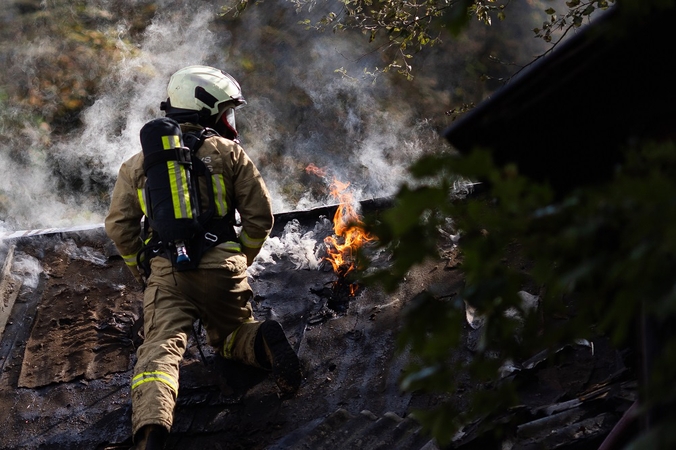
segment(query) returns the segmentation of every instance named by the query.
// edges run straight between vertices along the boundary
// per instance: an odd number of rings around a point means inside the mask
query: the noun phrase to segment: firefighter
[[[175,120],[183,133],[211,128],[219,133],[205,139],[196,154],[206,165],[219,186],[215,200],[221,215],[233,218],[236,209],[241,219],[239,236],[219,243],[203,254],[196,269],[178,272],[168,258],[157,256],[149,260],[150,274],[146,277],[142,276],[137,257],[143,246],[141,221],[145,213],[144,196],[145,177],[142,151],[121,165],[112,195],[109,212],[105,220],[105,229],[136,279],[145,285],[143,305],[145,341],[139,348],[131,382],[133,439],[138,449],[162,448],[172,425],[174,408],[179,386],[179,368],[194,321],[200,318],[205,328],[208,341],[222,356],[271,371],[277,385],[283,395],[291,395],[299,388],[302,375],[299,361],[280,324],[274,320],[256,321],[251,306],[252,290],[247,280],[246,268],[252,263],[272,229],[273,219],[269,194],[260,173],[239,144],[234,111],[245,104],[239,84],[229,74],[208,66],[188,66],[173,74],[168,85],[168,99],[160,105],[167,117]]]

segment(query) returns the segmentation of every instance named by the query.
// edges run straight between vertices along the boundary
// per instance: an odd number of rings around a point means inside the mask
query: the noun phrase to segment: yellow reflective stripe
[[[138,197],[141,208],[144,215],[148,216],[147,209],[146,204],[147,206],[146,194],[146,190],[144,189],[138,189],[137,192]]]
[[[228,335],[225,340],[223,348],[223,357],[232,359],[232,349],[233,351],[236,336],[241,327],[241,324],[237,329]]]
[[[180,139],[178,135],[168,135],[166,136],[162,136],[163,149],[167,150],[175,148],[180,147]]]
[[[185,170],[183,166],[173,161],[168,161],[167,165],[169,173],[171,191],[174,210],[174,217],[177,219],[192,218],[192,211],[190,203],[190,198],[187,183],[187,178]]]
[[[137,266],[137,252],[136,254],[128,255],[122,255],[122,257],[124,261],[127,266]]]
[[[262,238],[258,239],[251,238],[246,232],[247,231],[242,230],[240,237],[241,243],[245,246],[249,248],[261,248],[267,238],[267,237]]]
[[[241,245],[237,242],[232,241],[229,241],[219,244],[219,247],[224,248],[224,249],[236,252],[241,252]]]
[[[223,347],[223,351],[222,355],[226,358],[232,358],[234,354],[232,354],[236,339],[237,334],[243,324],[248,323],[253,323],[257,321],[252,317],[250,317],[246,320],[231,333],[226,337]]]
[[[131,389],[133,390],[139,386],[147,382],[152,382],[154,381],[164,383],[172,389],[177,396],[178,394],[178,384],[176,380],[170,375],[164,372],[158,371],[151,372],[144,372],[135,376],[132,380],[132,384]]]
[[[169,174],[172,199],[174,210],[174,217],[177,219],[192,218],[192,211],[187,183],[187,176],[184,167],[174,161],[168,161],[167,164]],[[178,135],[169,135],[167,136],[162,136],[162,141],[164,150],[169,150],[181,147],[180,139]]]
[[[214,174],[212,177],[213,183],[214,197],[216,205],[217,211],[217,216],[226,216],[227,211],[226,188],[224,178],[222,174]]]

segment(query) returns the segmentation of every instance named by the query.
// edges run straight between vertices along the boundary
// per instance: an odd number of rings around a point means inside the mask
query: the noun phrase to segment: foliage
[[[129,36],[141,31],[156,9],[150,0],[143,0],[127,5],[123,2],[107,5],[110,10],[97,7],[94,2],[83,0],[51,0],[40,2],[9,2],[0,14],[3,24],[0,30],[0,60],[4,64],[0,77],[0,159],[6,170],[30,170],[45,165],[55,177],[60,198],[65,199],[73,189],[84,195],[92,195],[101,200],[111,187],[113,181],[97,172],[95,176],[90,176],[91,171],[101,170],[89,157],[71,158],[55,150],[57,143],[82,126],[81,113],[94,102],[101,89],[111,82],[111,71],[119,61],[130,56],[137,48],[128,41]],[[17,211],[24,208],[23,202],[34,197],[26,191],[26,197],[14,190],[16,176],[8,178],[0,190],[0,215],[13,227]],[[124,22],[124,32],[117,21]],[[40,180],[30,188],[42,185]]]
[[[378,42],[380,46],[379,50],[384,53],[389,52],[391,60],[384,71],[394,70],[411,78],[411,67],[408,62],[413,56],[410,52],[440,43],[439,27],[443,23],[456,30],[461,29],[470,17],[464,13],[474,0],[444,0],[429,2],[406,1],[400,2],[391,1],[374,3],[370,0],[347,1],[329,5],[329,11],[316,20],[309,18],[304,19],[300,22],[307,27],[322,31],[328,29],[335,31],[358,30],[366,36],[369,42]],[[298,12],[306,10],[309,16],[320,2],[316,0],[290,0]],[[249,5],[249,0],[237,0],[234,6],[226,7],[224,13],[240,13]],[[388,36],[384,41],[380,39],[381,34]]]
[[[543,23],[541,27],[537,27],[533,29],[535,36],[544,40],[545,42],[554,44],[547,51],[537,56],[531,63],[531,64],[549,53],[567,36],[569,32],[590,22],[592,15],[599,10],[604,11],[614,4],[616,0],[566,0],[565,4],[568,9],[564,14],[559,14],[557,10],[551,6],[544,10],[548,17]]]
[[[551,190],[520,175],[516,166],[495,167],[488,151],[478,149],[464,159],[450,153],[428,155],[415,162],[410,169],[415,182],[401,187],[394,207],[368,223],[369,228],[392,253],[392,265],[385,270],[367,274],[364,279],[394,291],[411,267],[436,254],[441,231],[451,216],[455,232],[461,232],[462,268],[467,285],[453,298],[437,298],[424,292],[416,298],[406,315],[406,325],[399,337],[400,349],[408,349],[415,358],[402,377],[402,388],[409,391],[422,390],[453,395],[458,387],[459,373],[467,373],[487,387],[472,393],[471,409],[457,409],[450,401],[433,410],[420,411],[415,414],[441,444],[448,443],[458,428],[482,418],[498,435],[503,431],[499,417],[517,403],[516,385],[501,381],[500,368],[510,361],[526,359],[543,349],[554,350],[577,339],[604,333],[618,345],[625,345],[635,331],[636,319],[644,308],[655,322],[673,321],[674,287],[670,270],[676,250],[676,236],[672,231],[675,219],[674,144],[648,144],[626,149],[626,162],[612,184],[578,191],[555,203]],[[319,4],[329,9],[302,23],[311,28],[336,31],[359,30],[389,59],[386,68],[411,78],[415,52],[441,43],[441,30],[462,31],[472,16],[487,24],[506,18],[510,2],[458,1],[401,2],[341,1],[338,9],[317,0],[292,0],[299,11],[314,12]],[[613,4],[614,0],[569,0],[561,13],[549,6],[543,9],[548,19],[532,33],[554,47],[572,31],[588,22],[592,14]],[[475,358],[467,361],[454,358],[454,352],[461,344],[466,302],[476,307],[485,320]],[[673,380],[676,356],[671,356],[675,342],[667,342],[660,365],[665,367],[649,386],[646,399],[654,404],[669,404],[676,393],[667,380]],[[449,194],[458,178],[486,180],[489,193],[458,202]],[[527,284],[540,287],[541,311],[524,310],[518,293]],[[515,252],[534,264],[528,274],[505,263]],[[237,11],[242,12],[250,1],[238,0]],[[520,313],[515,317],[506,313],[514,308]],[[650,434],[641,439],[658,439]]]
[[[558,31],[563,31],[558,40],[559,41],[572,29],[577,28],[582,26],[584,22],[588,22],[593,14],[597,9],[604,10],[608,9],[614,2],[614,0],[590,0],[586,1],[578,0],[569,0],[565,2],[569,10],[563,15],[558,15],[556,9],[549,7],[544,11],[548,16],[548,20],[544,22],[541,28],[536,28],[533,30],[536,36],[543,39],[547,42],[552,42],[553,36]]]
[[[472,17],[487,25],[491,25],[494,19],[505,20],[511,0],[434,0],[424,1],[408,0],[402,1],[342,0],[335,2],[324,0],[289,0],[299,12],[305,12],[307,17],[301,20],[301,25],[321,31],[330,30],[334,32],[352,30],[360,31],[368,40],[379,45],[379,50],[386,58],[386,64],[382,72],[395,71],[409,79],[413,78],[412,60],[416,54],[426,48],[442,44],[442,30],[447,30],[454,36],[465,30]],[[561,41],[570,30],[579,27],[598,9],[607,9],[615,0],[570,0],[565,3],[567,10],[563,15],[558,14],[555,8],[539,1],[548,18],[542,26],[534,29],[535,36],[541,38],[546,42],[555,44]],[[256,0],[230,0],[223,10],[223,15],[237,15],[243,12],[251,2],[257,4]],[[319,18],[309,18],[318,7],[329,11],[319,14]]]
[[[462,233],[460,243],[467,286],[452,300],[422,295],[407,314],[407,326],[400,337],[402,346],[408,346],[418,359],[406,372],[401,386],[409,390],[421,389],[452,394],[456,389],[454,373],[469,372],[492,388],[475,393],[471,411],[455,411],[447,404],[418,416],[443,444],[454,432],[441,426],[452,424],[457,428],[473,420],[505,411],[515,403],[515,386],[499,382],[499,367],[509,360],[521,360],[543,349],[554,349],[575,339],[599,333],[610,336],[617,346],[626,345],[635,330],[637,317],[643,308],[657,326],[668,326],[676,317],[676,288],[672,270],[676,261],[676,145],[672,142],[647,144],[626,149],[625,162],[612,182],[599,187],[577,190],[554,204],[548,187],[531,182],[512,167],[494,167],[486,150],[476,150],[464,159],[450,154],[426,157],[413,165],[410,172],[419,180],[445,173],[437,188],[412,189],[403,185],[392,211],[369,224],[381,240],[381,244],[395,250],[395,272],[380,272],[370,277],[393,289],[404,272],[422,259],[431,257],[430,245],[414,246],[407,242],[417,235],[430,242],[438,235],[439,217],[451,216]],[[517,293],[526,281],[523,273],[503,262],[516,246],[534,265],[530,274],[537,285],[547,287],[540,292],[545,319],[530,311],[522,311],[523,321],[507,318],[504,311],[521,306]],[[647,388],[648,405],[669,405],[676,396],[672,381],[676,375],[675,337],[665,337],[656,373]],[[471,361],[453,362],[451,356],[458,345],[462,322],[465,318],[464,300],[477,307],[486,320],[477,354]],[[453,182],[450,173],[488,181],[490,192],[460,202],[438,197]],[[553,317],[565,314],[572,301],[576,312],[552,325]]]
[[[22,114],[38,117],[41,125],[57,134],[64,134],[80,125],[79,113],[92,103],[111,67],[128,54],[124,53],[134,46],[123,44],[122,35],[113,22],[113,17],[131,15],[130,31],[136,31],[140,26],[136,21],[145,20],[155,11],[152,5],[139,4],[133,11],[107,11],[96,8],[81,0],[75,1],[56,0],[31,7],[28,1],[24,9],[11,23],[7,21],[0,37],[5,41],[13,41],[22,45],[0,46],[0,58],[7,63],[6,70],[0,74],[0,84],[7,87],[4,95],[11,104],[20,109]]]

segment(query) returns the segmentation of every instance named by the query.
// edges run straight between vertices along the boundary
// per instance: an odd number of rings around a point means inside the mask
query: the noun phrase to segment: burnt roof
[[[676,91],[673,80],[671,60],[676,51],[672,28],[676,14],[674,7],[642,15],[635,11],[625,11],[620,3],[564,41],[548,55],[532,64],[489,98],[455,122],[444,134],[451,144],[463,154],[477,147],[489,148],[497,164],[517,163],[520,171],[538,181],[548,182],[559,194],[579,186],[593,184],[609,179],[616,164],[621,161],[621,147],[637,138],[670,136],[676,124]]]
[[[268,373],[217,357],[205,343],[204,333],[197,325],[180,368],[181,385],[168,448],[195,449],[227,448],[232,449],[439,449],[415,421],[411,413],[417,408],[428,409],[450,400],[457,407],[466,407],[468,393],[480,382],[462,375],[462,391],[451,393],[401,392],[398,382],[410,355],[396,351],[396,339],[405,311],[423,291],[441,298],[453,298],[464,284],[450,241],[439,243],[444,258],[427,261],[410,271],[398,290],[389,294],[374,287],[366,287],[342,309],[331,308],[327,291],[337,278],[327,266],[316,270],[298,269],[296,263],[283,255],[250,280],[255,293],[253,308],[258,319],[273,318],[281,322],[303,365],[304,380],[296,396],[281,400]],[[0,241],[0,260],[5,261],[3,273],[3,299],[15,298],[0,345],[0,407],[5,413],[0,449],[60,449],[64,448],[127,449],[131,446],[129,380],[140,341],[142,294],[101,227],[86,230],[59,232]],[[618,352],[600,339],[593,348],[575,345],[565,347],[553,365],[540,355],[516,365],[509,377],[537,382],[523,382],[522,406],[500,420],[515,423],[514,440],[525,445],[556,441],[560,449],[590,448],[598,444],[633,401],[635,389]],[[315,230],[320,217],[333,214],[334,206],[315,210],[276,215],[275,237],[283,237],[287,224],[300,235]],[[457,437],[454,449],[484,448],[481,423],[471,424]],[[466,326],[467,342],[453,357],[470,359],[480,332]],[[382,267],[387,267],[387,253],[374,260]],[[557,434],[539,425],[544,422],[557,426]],[[364,207],[377,209],[383,205],[375,200]],[[573,432],[582,426],[589,431],[583,435]],[[37,279],[29,280],[31,272],[40,274]],[[324,235],[314,236],[319,244]]]
[[[204,332],[197,322],[180,370],[181,384],[169,448],[193,449],[217,448],[217,442],[228,442],[227,449],[265,449],[298,429],[320,422],[341,409],[375,424],[394,448],[407,448],[405,442],[417,442],[421,447],[430,441],[410,420],[397,428],[413,404],[430,402],[429,396],[398,391],[398,378],[408,358],[395,352],[395,338],[405,305],[423,288],[441,289],[438,295],[448,295],[447,289],[456,290],[460,275],[449,276],[440,270],[430,274],[430,267],[412,272],[408,283],[392,295],[368,287],[342,308],[329,308],[330,287],[336,278],[329,264],[316,270],[298,269],[296,263],[283,255],[250,280],[255,293],[253,308],[258,319],[273,318],[281,322],[303,365],[305,378],[296,397],[280,400],[275,384],[266,372],[220,358],[206,345]],[[7,419],[0,437],[0,449],[27,448],[130,448],[130,413],[129,380],[140,338],[142,294],[101,227],[86,230],[58,232],[0,241],[0,261],[7,262],[3,279],[9,280],[6,297],[15,297],[0,344],[0,405]],[[312,231],[321,216],[332,216],[335,206],[278,215],[273,237],[282,237],[286,224],[293,223],[300,234]],[[21,282],[30,267],[40,275],[35,283]],[[365,202],[365,209],[376,206],[380,201]],[[368,416],[358,414],[363,410],[373,411]],[[325,236],[317,235],[318,244]]]

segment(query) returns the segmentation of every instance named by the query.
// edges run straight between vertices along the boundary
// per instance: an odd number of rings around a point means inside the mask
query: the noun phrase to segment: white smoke
[[[83,260],[99,266],[105,266],[107,263],[107,257],[100,252],[90,247],[86,246],[79,247],[73,239],[67,239],[56,244],[56,250],[67,255],[71,260]]]
[[[0,233],[14,230],[98,224],[104,220],[101,194],[93,194],[95,186],[107,186],[109,191],[122,162],[140,150],[139,131],[146,121],[163,115],[158,106],[166,97],[166,85],[171,74],[182,67],[193,64],[205,64],[245,73],[241,62],[261,53],[270,26],[262,8],[249,8],[240,20],[246,21],[247,37],[235,39],[222,27],[213,30],[221,2],[187,3],[167,0],[159,2],[156,15],[137,44],[130,44],[130,23],[117,22],[117,46],[123,57],[103,83],[101,94],[82,115],[83,127],[64,141],[50,142],[50,131],[26,123],[23,161],[18,161],[0,147],[0,170],[9,176],[0,178],[0,219]],[[245,149],[259,167],[270,191],[275,213],[334,203],[327,190],[311,193],[299,179],[308,163],[323,167],[341,181],[349,182],[356,200],[392,195],[406,176],[405,166],[425,150],[434,131],[423,123],[412,124],[413,111],[407,104],[388,105],[381,95],[390,88],[383,76],[376,84],[358,74],[372,62],[358,58],[365,53],[334,34],[313,35],[300,52],[290,51],[280,59],[279,74],[255,72],[239,79],[249,105],[238,111],[238,123],[243,124],[242,141]],[[284,74],[288,89],[293,89],[311,100],[294,130],[282,128],[292,106],[262,93],[259,81],[273,78]],[[56,50],[56,43],[47,35],[34,43],[28,54]],[[83,179],[81,186],[65,192],[53,174],[56,169],[63,179]],[[287,24],[279,24],[281,35],[297,27],[298,17],[287,11]],[[105,9],[116,3],[111,0],[89,0],[89,6]],[[335,70],[342,67],[353,76],[340,76]],[[22,70],[32,71],[28,57]],[[142,2],[127,0],[130,7]]]
[[[393,195],[407,176],[406,166],[424,151],[432,149],[428,145],[432,134],[438,149],[439,135],[427,122],[415,123],[416,113],[411,106],[392,95],[395,90],[383,76],[376,83],[362,72],[365,67],[376,67],[379,63],[378,54],[360,46],[365,41],[346,38],[334,33],[316,34],[308,33],[294,42],[299,17],[287,12],[288,20],[275,23],[277,36],[291,36],[283,38],[272,38],[265,31],[248,33],[246,40],[240,39],[233,55],[246,59],[276,39],[289,41],[302,46],[291,50],[283,44],[276,45],[271,65],[258,64],[261,70],[242,80],[242,87],[249,104],[239,112],[245,127],[242,138],[245,149],[257,164],[272,194],[273,208],[276,213],[322,206],[336,202],[326,189],[315,193],[301,179],[307,166],[312,164],[323,169],[341,182],[350,182],[353,196],[359,200]],[[270,26],[261,8],[249,8],[242,17],[247,30],[269,30]],[[269,77],[276,83],[274,87],[286,95],[276,96],[259,88]],[[266,72],[266,67],[274,67],[275,73]],[[324,185],[328,187],[332,180],[328,179]]]
[[[290,262],[295,270],[307,269],[312,270],[318,269],[322,260],[325,249],[322,238],[329,235],[334,225],[325,217],[320,217],[313,230],[304,232],[298,221],[294,219],[286,224],[281,236],[267,239],[261,251],[253,263],[248,269],[249,275],[254,276],[260,273],[266,265],[275,264],[282,259]]]
[[[214,55],[220,53],[215,35],[208,30],[209,21],[215,17],[218,9],[202,5],[197,9],[188,5],[180,6],[166,2],[167,8],[160,11],[146,31],[139,47],[128,44],[129,24],[121,22],[117,25],[119,37],[118,46],[124,57],[104,82],[102,94],[83,114],[83,127],[69,138],[55,143],[50,143],[48,133],[27,123],[24,132],[26,139],[19,142],[26,147],[22,161],[17,161],[10,156],[11,149],[0,149],[0,171],[9,175],[0,179],[0,203],[8,210],[0,218],[0,233],[18,229],[32,229],[102,223],[105,214],[100,207],[100,199],[88,197],[84,192],[59,190],[53,173],[56,165],[63,177],[79,177],[85,181],[84,191],[90,187],[87,183],[105,182],[115,178],[122,162],[140,150],[139,131],[145,122],[161,115],[158,104],[166,98],[166,84],[171,74],[183,66],[202,63],[206,60],[214,61]],[[56,51],[48,36],[30,45],[27,54]],[[92,5],[105,7],[110,1],[91,1]],[[24,62],[27,70],[32,70],[30,58]]]
[[[33,289],[37,288],[39,282],[40,276],[44,271],[40,261],[34,257],[22,252],[16,252],[12,266],[12,273],[22,277],[22,285]]]
[[[140,129],[148,120],[164,115],[159,109],[160,102],[166,99],[166,85],[172,73],[184,66],[201,63],[213,55],[208,52],[217,49],[216,38],[208,29],[208,24],[215,14],[213,9],[205,9],[195,12],[186,7],[185,11],[161,13],[146,30],[141,46],[119,65],[118,70],[111,79],[111,87],[84,113],[84,129],[77,138],[76,146],[80,149],[71,155],[76,158],[84,154],[98,159],[110,174],[116,175],[122,162],[141,150],[139,135]],[[120,123],[120,132],[115,134],[105,131],[113,129],[116,123]]]

